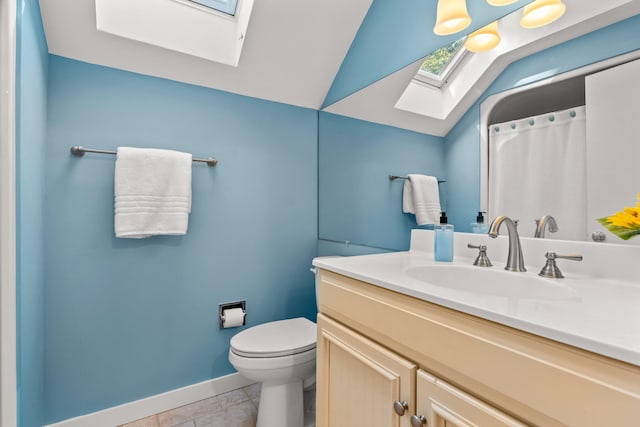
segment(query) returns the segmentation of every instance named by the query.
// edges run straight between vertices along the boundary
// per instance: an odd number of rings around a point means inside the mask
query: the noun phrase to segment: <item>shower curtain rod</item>
[[[72,146],[70,150],[73,155],[81,157],[86,153],[93,153],[114,155],[118,154],[114,151],[103,150],[86,148],[85,147],[76,145],[77,146]],[[206,159],[194,158],[191,161],[196,162],[206,163],[209,167],[216,166],[218,160],[212,157]]]

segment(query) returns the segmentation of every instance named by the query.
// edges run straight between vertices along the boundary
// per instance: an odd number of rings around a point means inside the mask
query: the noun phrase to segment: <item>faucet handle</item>
[[[565,259],[577,261],[582,261],[584,256],[577,254],[563,255],[559,255],[554,252],[547,252],[546,256],[548,260],[551,256],[554,259]]]
[[[550,278],[564,278],[556,263],[555,259],[565,259],[577,261],[582,261],[583,258],[582,255],[577,254],[563,255],[559,255],[554,252],[547,252],[545,256],[547,260],[545,265],[540,272],[539,276]]]
[[[468,244],[467,247],[473,249],[479,249],[479,253],[473,265],[483,267],[491,267],[492,264],[488,257],[486,252],[488,247],[485,245],[476,245]]]

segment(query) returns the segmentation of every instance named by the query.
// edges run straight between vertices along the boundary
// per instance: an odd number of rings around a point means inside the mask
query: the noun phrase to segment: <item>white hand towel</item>
[[[410,174],[405,181],[403,191],[403,212],[415,214],[417,225],[433,224],[438,223],[441,209],[440,206],[439,189],[436,177],[416,174]]]
[[[188,224],[188,218],[191,208],[191,188],[192,154],[168,150],[118,147],[115,168],[115,216],[114,221],[116,237],[125,238],[143,238],[155,235],[186,235]]]

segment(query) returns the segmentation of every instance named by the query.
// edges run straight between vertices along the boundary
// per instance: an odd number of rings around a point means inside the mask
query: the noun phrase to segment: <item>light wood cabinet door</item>
[[[525,427],[526,425],[460,390],[419,369],[417,376],[417,403],[416,414],[424,416],[427,427]]]
[[[371,427],[410,427],[409,419],[415,408],[415,385],[416,365],[334,321],[320,314],[318,318],[317,415],[317,426],[322,427],[364,426]],[[394,409],[395,401],[408,403],[404,416],[398,415]]]

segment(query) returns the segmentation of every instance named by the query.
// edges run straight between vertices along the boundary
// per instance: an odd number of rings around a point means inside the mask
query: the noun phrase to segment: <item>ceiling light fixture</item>
[[[494,22],[472,33],[467,37],[464,45],[467,50],[475,53],[488,51],[496,47],[500,43],[501,39],[498,29],[498,21],[494,21]]]
[[[471,22],[471,18],[467,11],[466,0],[438,0],[437,7],[437,17],[433,32],[437,35],[451,35],[463,30],[469,26]]]
[[[487,0],[487,3],[493,6],[505,6],[514,3],[519,0]]]
[[[525,6],[522,17],[520,21],[520,25],[525,28],[537,28],[552,23],[563,15],[566,9],[566,5],[560,0],[536,0]]]
[[[449,35],[454,34],[468,27],[472,23],[466,7],[466,0],[438,0],[437,7],[437,17],[433,32],[437,35]],[[519,24],[525,28],[537,28],[551,23],[560,18],[566,10],[566,6],[562,0],[535,0],[523,7],[523,13]],[[501,38],[498,29],[498,20],[472,33],[466,38],[465,45],[466,50],[476,53],[488,51],[499,45]],[[486,0],[489,5],[496,6],[504,6],[515,2],[518,0]]]

